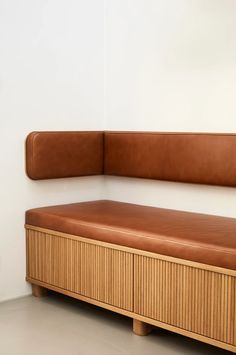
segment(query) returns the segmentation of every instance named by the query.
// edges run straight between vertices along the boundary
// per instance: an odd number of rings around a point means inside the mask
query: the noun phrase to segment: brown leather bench
[[[236,219],[143,206],[113,201],[94,201],[32,209],[26,212],[27,262],[27,280],[32,283],[34,295],[42,295],[48,288],[117,312],[134,318],[134,331],[138,334],[147,334],[151,329],[149,325],[159,326],[231,351],[236,353]],[[33,132],[28,136],[26,144],[26,167],[28,176],[33,179],[45,179],[98,174],[115,175],[236,187],[236,135],[224,134],[206,134],[103,132]]]

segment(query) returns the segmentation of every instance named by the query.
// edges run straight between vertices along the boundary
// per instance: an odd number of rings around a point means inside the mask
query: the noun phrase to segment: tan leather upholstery
[[[47,179],[68,177],[103,174],[103,132],[33,132],[28,135],[26,142],[26,167],[27,175],[32,179]]]
[[[134,132],[33,132],[28,137],[26,143],[26,168],[28,176],[33,179],[42,179],[89,175],[101,174],[126,176],[183,182],[231,186],[236,186],[236,134],[205,134],[183,133],[156,133]]]
[[[40,179],[99,174],[108,174],[195,183],[236,186],[236,135],[224,134],[204,134],[104,132],[33,132],[28,136],[26,144],[26,166],[28,176],[34,179]],[[180,258],[236,270],[236,219],[155,208],[109,201],[96,201],[34,209],[26,212],[26,223],[31,225],[139,249]]]
[[[219,185],[232,186],[236,186],[236,135],[232,134],[205,134],[183,133],[169,133],[115,132],[105,132],[104,139],[104,174],[146,178],[183,182]]]
[[[184,259],[236,270],[236,219],[170,210],[136,205],[110,201],[95,201],[33,209],[26,212],[26,223],[31,225],[103,241]]]

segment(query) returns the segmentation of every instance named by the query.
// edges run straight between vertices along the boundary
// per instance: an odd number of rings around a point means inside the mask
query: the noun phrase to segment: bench
[[[147,335],[153,326],[158,326],[236,353],[236,219],[216,216],[137,205],[115,201],[99,200],[56,206],[52,206],[32,209],[26,212],[26,222],[27,268],[26,280],[31,282],[34,296],[40,296],[50,289],[133,318],[133,331],[139,335]],[[37,180],[101,174],[155,179],[180,182],[227,186],[236,187],[236,134],[216,134],[117,132],[33,132],[26,139],[26,170],[29,178]]]

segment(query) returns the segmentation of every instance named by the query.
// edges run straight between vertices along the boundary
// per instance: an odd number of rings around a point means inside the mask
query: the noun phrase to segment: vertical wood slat
[[[79,294],[126,310],[133,311],[133,254],[89,243],[87,243],[42,232],[31,230],[27,230],[27,277],[38,280]]]
[[[27,251],[27,277],[31,280],[37,280],[49,285],[58,287],[130,312],[130,316],[141,315],[145,322],[160,322],[157,326],[174,326],[177,332],[185,331],[201,336],[214,341],[218,341],[222,344],[236,345],[236,280],[234,272],[228,273],[206,265],[193,263],[186,263],[177,259],[143,253],[135,249],[121,250],[116,246],[101,244],[95,241],[88,242],[83,238],[70,236],[55,232],[26,229]]]
[[[236,284],[235,277],[215,272],[162,260],[139,255],[134,255],[134,268],[135,272],[134,279],[134,312],[144,316],[150,318],[217,340],[230,344],[236,345],[236,338],[235,334],[236,324],[236,302],[235,298]]]

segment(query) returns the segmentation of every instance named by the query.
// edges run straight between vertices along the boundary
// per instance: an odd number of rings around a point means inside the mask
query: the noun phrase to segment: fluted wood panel
[[[27,278],[38,280],[79,294],[117,307],[131,311],[133,310],[133,254],[85,242],[78,240],[28,229],[26,230],[27,240]]]
[[[174,326],[183,329],[229,344],[236,345],[236,286],[235,277],[215,272],[189,266],[149,257],[134,255],[134,268],[135,272],[134,277],[134,312],[139,314]]]
[[[27,254],[27,275],[26,279],[34,285],[38,285],[44,288],[48,288],[82,300],[126,315],[142,322],[152,324],[231,351],[236,353],[236,275],[235,271],[152,253],[122,246],[76,236],[32,226],[26,224]]]

